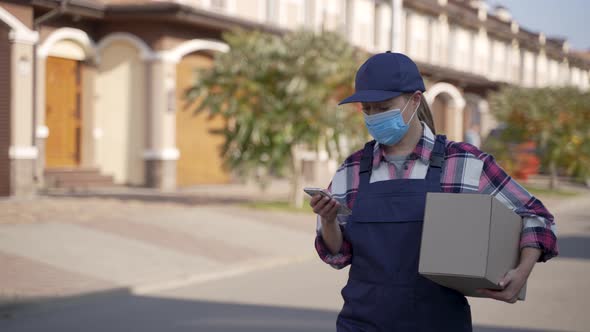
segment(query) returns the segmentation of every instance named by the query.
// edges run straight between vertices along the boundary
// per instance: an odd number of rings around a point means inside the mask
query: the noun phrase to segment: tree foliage
[[[490,106],[493,113],[506,127],[504,140],[508,142],[521,142],[532,141],[536,143],[543,167],[551,173],[554,187],[556,177],[559,173],[584,179],[590,176],[590,124],[590,94],[582,92],[574,88],[529,88],[507,87],[490,97]]]
[[[189,99],[198,100],[198,111],[208,111],[213,116],[222,116],[226,121],[226,126],[217,133],[226,137],[222,149],[225,165],[241,176],[250,176],[262,170],[267,174],[285,174],[291,177],[299,177],[300,173],[295,152],[297,145],[316,151],[320,144],[325,144],[328,152],[342,153],[339,142],[343,136],[364,140],[365,135],[359,134],[359,130],[363,130],[362,119],[357,112],[344,111],[336,106],[336,101],[351,93],[353,89],[354,74],[363,55],[338,34],[329,32],[318,34],[306,31],[297,31],[282,36],[253,31],[237,31],[223,35],[230,48],[229,52],[216,54],[214,64],[211,69],[200,72],[194,86],[188,93]]]

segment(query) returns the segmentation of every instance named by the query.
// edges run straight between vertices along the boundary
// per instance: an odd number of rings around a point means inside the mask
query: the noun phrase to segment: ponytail
[[[432,132],[436,135],[436,131],[433,116],[427,101],[426,100],[423,94],[421,94],[421,100],[417,113],[419,120],[423,122],[430,128]]]

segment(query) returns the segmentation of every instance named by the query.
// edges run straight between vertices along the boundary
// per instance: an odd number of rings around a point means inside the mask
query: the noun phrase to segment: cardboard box
[[[507,272],[518,265],[520,254],[519,245],[523,219],[492,196],[479,194],[428,193],[427,198],[420,256],[419,273],[425,277],[441,285],[458,290],[466,296],[483,297],[476,292],[477,288],[500,289],[498,283]],[[525,300],[526,284],[519,295],[519,300]]]

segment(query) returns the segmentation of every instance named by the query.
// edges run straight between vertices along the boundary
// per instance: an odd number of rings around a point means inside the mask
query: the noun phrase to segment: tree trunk
[[[291,147],[291,170],[290,168],[291,185],[290,202],[293,207],[298,208],[302,208],[304,203],[304,197],[302,175],[301,159],[299,157],[295,147]]]
[[[550,180],[549,187],[552,191],[553,190],[557,189],[558,185],[558,181],[557,172],[556,162],[553,160],[551,160],[549,165],[550,175]]]

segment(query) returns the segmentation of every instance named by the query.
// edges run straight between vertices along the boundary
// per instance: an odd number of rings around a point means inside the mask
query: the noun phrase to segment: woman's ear
[[[422,92],[418,90],[412,95],[412,104],[416,107],[421,103],[422,99]]]

